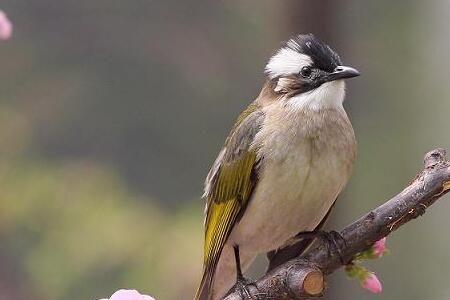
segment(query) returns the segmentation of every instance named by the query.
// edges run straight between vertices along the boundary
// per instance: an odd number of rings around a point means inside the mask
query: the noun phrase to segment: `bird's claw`
[[[329,255],[337,254],[340,260],[344,265],[344,260],[341,248],[346,246],[346,242],[344,238],[343,238],[341,234],[336,231],[330,231],[330,232],[319,230],[314,231],[308,231],[300,232],[295,238],[300,240],[303,239],[311,239],[320,238],[324,243],[327,248]]]
[[[342,251],[342,247],[345,247],[346,243],[346,241],[339,232],[335,231],[325,232],[326,231],[321,231],[319,235],[320,238],[324,241],[328,251],[329,255],[337,254],[341,263],[341,264],[345,265],[346,262],[345,262]]]
[[[254,297],[251,293],[248,287],[253,286],[257,289],[255,282],[244,277],[241,277],[237,279],[236,283],[232,289],[232,291],[238,293],[243,300],[255,300],[258,299]]]

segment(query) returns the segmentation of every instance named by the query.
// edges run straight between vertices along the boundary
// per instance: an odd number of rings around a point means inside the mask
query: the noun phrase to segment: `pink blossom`
[[[0,40],[5,40],[9,39],[12,35],[12,31],[13,27],[11,22],[10,22],[8,18],[4,12],[0,10]]]
[[[386,250],[386,237],[383,238],[374,243],[373,248],[373,253],[378,257],[382,257]]]
[[[361,282],[362,287],[367,290],[375,294],[381,293],[382,291],[382,284],[374,273],[368,273],[368,274],[365,279]]]
[[[98,299],[101,300],[156,300],[148,295],[144,295],[140,294],[137,290],[130,290],[122,289],[117,291],[108,299]]]

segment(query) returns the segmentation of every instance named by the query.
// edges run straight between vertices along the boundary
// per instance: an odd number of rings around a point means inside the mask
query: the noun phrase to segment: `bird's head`
[[[356,69],[342,65],[339,55],[327,45],[311,34],[306,35],[299,35],[286,42],[270,59],[264,71],[268,77],[269,83],[275,93],[283,97],[278,98],[289,102],[298,107],[307,107],[317,109],[332,105],[341,105],[345,94],[345,87],[343,79],[355,77],[360,75]]]

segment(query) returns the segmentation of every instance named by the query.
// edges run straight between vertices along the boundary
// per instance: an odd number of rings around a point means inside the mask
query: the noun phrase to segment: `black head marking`
[[[329,46],[318,39],[312,34],[307,34],[305,35],[299,35],[291,39],[285,43],[284,47],[289,48],[300,53],[308,55],[313,61],[313,66],[317,68],[328,72],[332,72],[337,66],[341,65],[341,61],[339,55],[329,47]]]
[[[289,95],[286,99],[297,94],[308,92],[317,88],[325,83],[359,76],[359,72],[354,68],[343,66],[337,53],[331,49],[328,45],[315,38],[311,33],[307,35],[299,35],[287,41],[279,51],[269,61],[266,67],[266,71],[272,83],[274,92]]]

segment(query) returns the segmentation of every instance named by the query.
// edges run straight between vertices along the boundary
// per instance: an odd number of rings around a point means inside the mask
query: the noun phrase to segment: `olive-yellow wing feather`
[[[227,139],[223,148],[210,171],[205,182],[205,192],[206,202],[204,258],[204,266],[202,280],[195,299],[207,300],[210,294],[210,290],[216,268],[224,245],[235,223],[243,212],[251,196],[257,180],[257,167],[259,158],[255,149],[251,149],[252,143],[256,134],[261,127],[264,115],[258,108],[258,104],[252,103],[239,117],[237,122]]]

